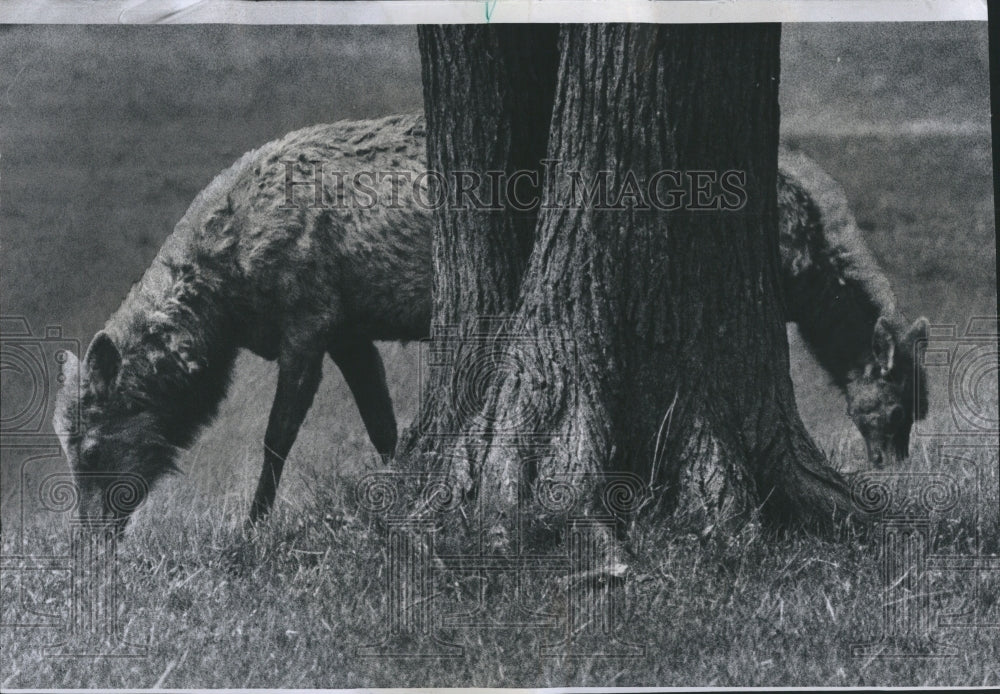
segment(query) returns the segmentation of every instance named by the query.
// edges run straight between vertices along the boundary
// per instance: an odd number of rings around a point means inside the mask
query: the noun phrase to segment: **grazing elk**
[[[892,288],[865,244],[840,186],[801,152],[782,150],[779,157],[778,203],[779,207],[779,238],[787,320],[796,323],[807,346],[847,398],[848,414],[864,438],[869,463],[877,468],[908,457],[910,432],[914,421],[924,418],[928,410],[926,377],[915,356],[918,343],[927,338],[928,321],[921,317],[909,325],[898,309]]]
[[[425,133],[422,115],[306,127],[244,155],[197,196],[149,268],[89,346],[81,363],[71,357],[64,364],[65,385],[58,397],[54,426],[80,487],[80,514],[124,526],[130,513],[109,505],[109,486],[117,476],[139,475],[150,484],[174,467],[175,458],[211,420],[225,394],[236,354],[242,347],[279,364],[278,383],[264,439],[264,463],[250,513],[252,520],[265,515],[273,504],[283,464],[318,387],[324,355],[329,354],[346,378],[375,449],[390,456],[398,440],[395,418],[375,340],[414,340],[428,335],[431,311],[433,211],[416,203],[414,186],[398,186],[391,176],[371,176],[364,182],[373,205],[349,203],[342,186],[310,187],[319,161],[327,172],[404,172],[416,180],[425,169]],[[887,283],[862,243],[838,188],[802,156],[783,155],[779,188],[782,257],[790,314],[823,364],[846,393],[854,420],[865,436],[873,463],[904,455],[911,422],[927,408],[912,409],[912,345],[923,323],[905,331]]]

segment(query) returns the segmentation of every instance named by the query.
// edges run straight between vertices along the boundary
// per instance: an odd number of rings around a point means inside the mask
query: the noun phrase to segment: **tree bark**
[[[535,219],[444,210],[435,245],[435,319],[454,323],[484,315],[511,314],[499,334],[493,327],[488,369],[449,372],[422,401],[432,423],[410,438],[409,449],[431,454],[430,464],[447,471],[462,494],[479,499],[479,513],[497,549],[509,544],[517,510],[529,492],[539,493],[545,480],[570,478],[586,498],[591,482],[612,471],[638,474],[663,507],[694,528],[728,528],[755,516],[758,508],[784,522],[828,525],[855,510],[845,481],[831,469],[801,424],[793,396],[780,291],[776,201],[780,27],[776,25],[659,26],[632,25],[565,25],[558,39],[558,78],[549,120],[530,121],[546,109],[527,109],[502,96],[522,79],[508,72],[487,30],[467,28],[421,30],[431,161],[443,169],[511,163],[514,129],[547,130],[547,155],[561,170],[542,184],[545,203]],[[590,184],[607,172],[612,204],[634,179],[644,186],[658,171],[744,172],[746,203],[741,210],[657,211],[623,194],[621,210],[566,204],[574,195],[572,170]],[[476,392],[474,415],[443,420],[441,403],[467,388]],[[537,132],[523,161],[539,161]],[[545,452],[526,468],[524,459],[541,444]]]
[[[457,198],[459,188],[469,187],[468,196],[449,200],[438,220],[432,243],[434,270],[433,332],[436,350],[447,352],[453,363],[461,363],[466,345],[457,336],[477,331],[495,331],[500,318],[509,316],[515,308],[527,260],[534,243],[537,209],[521,210],[499,205],[486,172],[535,171],[541,182],[541,161],[545,154],[556,78],[558,27],[553,25],[521,26],[419,26],[418,31],[428,132],[428,167],[442,178],[431,178],[429,200],[445,194]],[[440,438],[463,432],[462,416],[468,408],[455,408],[453,389],[454,369],[446,368],[430,370],[429,378],[422,382],[422,403],[417,425],[406,432],[399,448],[411,458],[439,452]],[[539,195],[540,186],[523,177],[517,194],[526,200]],[[483,177],[473,187],[467,173]],[[485,209],[473,201],[498,204]],[[448,191],[436,188],[443,179]]]

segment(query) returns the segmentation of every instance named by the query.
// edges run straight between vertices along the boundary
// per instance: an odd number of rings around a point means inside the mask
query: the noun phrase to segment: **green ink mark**
[[[499,0],[484,0],[485,18],[487,23],[491,21],[492,16]]]

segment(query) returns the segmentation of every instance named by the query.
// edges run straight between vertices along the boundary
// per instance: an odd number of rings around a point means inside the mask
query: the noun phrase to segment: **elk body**
[[[71,357],[64,364],[65,385],[58,398],[54,426],[80,486],[81,514],[125,525],[129,513],[108,505],[108,491],[116,476],[139,475],[149,484],[173,469],[176,456],[210,422],[226,392],[236,354],[244,348],[279,364],[278,383],[264,438],[263,467],[250,512],[252,520],[267,514],[273,503],[284,463],[319,385],[323,358],[329,354],[346,378],[374,447],[387,457],[395,450],[397,427],[376,340],[413,340],[428,336],[431,311],[433,210],[428,205],[424,120],[417,114],[316,126],[291,133],[243,156],[197,196],[146,272],[92,342],[81,362]],[[926,413],[926,402],[915,402],[913,349],[927,329],[923,319],[909,326],[898,310],[888,282],[863,243],[840,188],[802,154],[783,152],[779,162],[780,245],[789,321],[797,322],[809,347],[847,397],[850,415],[866,440],[870,462],[877,465],[906,455],[911,422]],[[360,202],[343,184],[346,180],[365,195]]]

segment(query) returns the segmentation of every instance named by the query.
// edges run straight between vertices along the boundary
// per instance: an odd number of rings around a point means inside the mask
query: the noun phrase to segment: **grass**
[[[354,650],[379,639],[386,625],[386,547],[378,527],[358,513],[350,491],[350,477],[333,466],[307,472],[315,493],[281,505],[270,522],[254,531],[242,528],[244,503],[207,504],[189,498],[173,484],[142,510],[123,547],[120,560],[124,630],[134,638],[149,637],[150,656],[135,660],[37,658],[38,646],[55,638],[51,630],[4,631],[3,686],[118,686],[299,687],[443,686],[694,685],[707,686],[997,684],[1000,644],[993,629],[935,629],[935,636],[957,646],[963,658],[890,660],[850,657],[849,647],[878,633],[882,594],[875,545],[859,540],[824,541],[802,534],[779,535],[751,525],[736,537],[706,541],[662,527],[637,526],[630,535],[629,576],[614,589],[625,604],[617,636],[645,647],[645,655],[632,659],[538,657],[538,647],[560,639],[559,628],[443,629],[440,636],[465,648],[465,659],[358,658]],[[517,605],[529,611],[562,611],[565,590],[552,572],[528,574],[516,600],[511,579],[491,582],[484,623],[511,617]],[[937,608],[952,607],[957,597],[981,619],[998,619],[998,576],[983,574],[977,600],[972,600],[968,575],[937,571],[930,576]],[[474,608],[480,583],[472,573],[442,573],[434,584],[439,616]],[[941,525],[937,553],[967,553],[968,529],[956,533]],[[984,543],[997,547],[996,517],[981,519]],[[65,604],[65,585],[49,584],[49,605]],[[985,473],[996,460],[985,455],[970,462]],[[997,507],[995,493],[980,508]],[[996,490],[995,474],[982,488]],[[963,477],[963,491],[969,493],[971,478]],[[968,508],[961,515],[967,526],[972,522]]]
[[[130,660],[39,657],[40,646],[58,637],[56,630],[2,630],[0,685],[33,687],[192,686],[208,687],[541,686],[711,685],[715,686],[996,684],[1000,679],[1000,643],[996,629],[934,628],[933,635],[958,647],[959,659],[883,659],[851,657],[850,645],[870,640],[879,631],[882,599],[877,542],[854,536],[832,540],[750,526],[733,538],[703,540],[662,525],[638,524],[630,533],[627,557],[630,573],[614,587],[624,607],[617,636],[645,647],[644,656],[633,659],[539,657],[539,647],[560,640],[561,628],[441,629],[441,637],[465,648],[463,659],[362,658],[355,651],[385,634],[387,549],[381,527],[358,510],[352,483],[376,465],[340,378],[328,368],[323,392],[290,459],[277,510],[268,523],[249,531],[243,523],[258,464],[264,407],[273,384],[273,365],[242,359],[236,395],[226,401],[219,422],[183,460],[184,474],[168,479],[138,512],[120,549],[122,624],[126,633],[150,642],[148,657]],[[934,552],[948,555],[999,552],[996,446],[975,451],[946,470],[960,481],[962,504],[936,527]],[[557,572],[528,572],[516,598],[512,578],[489,581],[485,623],[522,618],[524,612],[564,612],[565,590]],[[935,613],[970,610],[977,620],[1000,622],[1000,576],[935,570],[929,577]],[[473,573],[441,572],[435,579],[437,617],[473,609],[482,583]],[[39,513],[29,517],[25,546],[66,553],[62,520]],[[68,584],[65,578],[26,583],[31,605],[65,611]],[[403,378],[392,383],[403,416],[415,411],[417,386]],[[857,449],[841,445],[830,447],[831,464],[844,469],[858,468]],[[941,471],[941,461],[918,443],[911,471]],[[949,425],[947,410],[937,409],[927,430],[944,432]],[[389,363],[398,366],[412,349],[385,345]]]
[[[871,639],[879,629],[882,599],[876,543],[850,536],[834,541],[751,526],[733,538],[702,540],[663,524],[638,524],[628,536],[629,575],[614,588],[624,604],[618,635],[646,649],[637,659],[538,657],[538,647],[561,638],[559,628],[442,629],[443,637],[465,647],[464,659],[361,659],[355,651],[384,633],[386,547],[380,527],[357,510],[351,485],[373,465],[370,445],[346,387],[332,365],[288,462],[275,515],[255,531],[242,525],[261,460],[260,444],[276,376],[274,365],[243,356],[217,422],[182,459],[183,474],[165,481],[138,512],[119,550],[121,624],[130,637],[149,639],[149,656],[138,659],[51,658],[40,650],[59,636],[55,629],[0,629],[0,687],[241,687],[754,685],[758,686],[1000,684],[1000,631],[986,628],[936,628],[934,634],[958,647],[958,659],[852,658],[849,645]],[[145,267],[196,191],[247,148],[307,123],[417,109],[422,104],[411,29],[194,28],[5,28],[0,35],[0,134],[3,140],[1,283],[4,313],[21,313],[35,326],[62,324],[67,334],[89,339]],[[809,124],[893,123],[909,119],[963,122],[977,117],[988,91],[975,75],[936,91],[950,65],[976,64],[985,32],[951,24],[940,28],[786,27],[783,106],[784,136],[803,148],[844,185],[866,237],[890,278],[906,314],[963,326],[970,316],[997,313],[989,136],[981,133],[923,136],[844,131],[832,136]],[[996,445],[970,451],[965,462],[946,462],[917,441],[914,470],[947,470],[959,480],[963,502],[936,527],[935,553],[999,553]],[[862,465],[858,436],[843,413],[844,402],[792,333],[792,375],[802,416],[834,465],[849,471]],[[30,451],[2,450],[4,553],[66,554],[66,519],[42,512],[16,475]],[[929,577],[935,614],[963,610],[986,622],[1000,623],[998,574],[936,571]],[[488,624],[537,611],[564,611],[565,589],[556,574],[540,571],[527,574],[518,593],[510,577],[487,583]],[[4,624],[24,604],[66,618],[67,575],[5,573],[1,587]],[[381,345],[399,418],[407,423],[418,410],[417,347]],[[472,609],[483,586],[475,574],[444,572],[435,579],[438,615]],[[953,432],[943,375],[934,375],[929,432]],[[31,467],[31,483],[64,464],[55,456]],[[943,65],[930,65],[926,46],[947,45]],[[982,402],[996,410],[997,394],[987,383]],[[888,40],[884,32],[909,35],[911,43]],[[17,514],[23,494],[28,512],[23,524]]]

